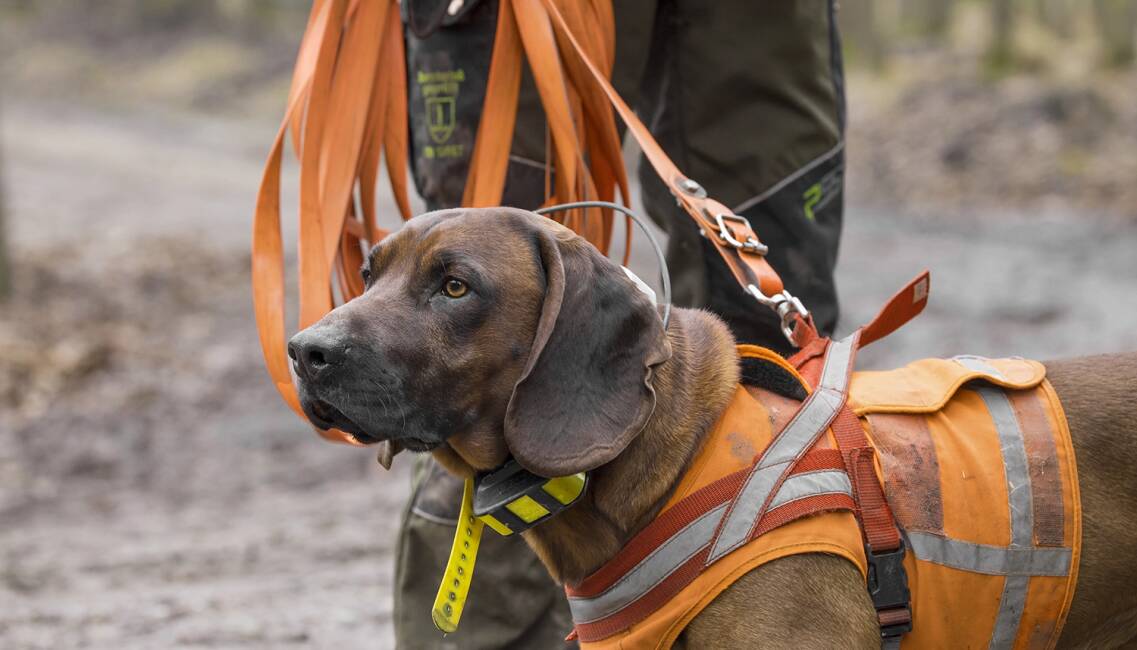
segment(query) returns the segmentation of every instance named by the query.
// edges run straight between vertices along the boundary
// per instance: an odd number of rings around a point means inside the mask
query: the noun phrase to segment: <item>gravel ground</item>
[[[0,309],[0,648],[321,647],[389,647],[391,550],[395,523],[406,497],[410,478],[405,464],[384,476],[369,452],[321,443],[280,401],[264,373],[253,324],[248,284],[250,213],[263,152],[273,125],[179,117],[129,116],[50,105],[7,105],[4,115],[5,168],[16,269],[16,296]]]
[[[978,55],[950,55],[934,51],[901,58],[888,76],[876,77],[855,71],[850,82],[850,116],[854,126],[849,133],[850,166],[865,175],[853,198],[858,202],[926,216],[987,212],[993,206],[1013,206],[1018,213],[1051,215],[1105,213],[1137,221],[1137,109],[1131,89],[1137,85],[1137,67],[1066,78],[1021,74],[994,81],[978,77],[974,71],[981,66]]]
[[[275,126],[270,121],[101,110],[35,100],[6,104],[1,123],[11,235],[16,253],[17,295],[0,310],[0,648],[317,647],[391,647],[391,543],[410,480],[404,458],[390,475],[379,471],[370,452],[324,444],[284,407],[265,379],[252,321],[247,274],[250,213],[261,163]],[[838,276],[846,310],[842,330],[868,319],[892,292],[924,266],[933,270],[932,301],[922,318],[863,355],[865,367],[885,367],[923,356],[963,353],[1049,357],[1137,349],[1137,229],[1129,219],[1046,211],[1045,216],[1011,209],[888,211],[857,204],[850,207]],[[856,198],[875,186],[871,168],[852,168],[849,193]],[[648,250],[639,246],[634,266],[645,277],[652,276]]]

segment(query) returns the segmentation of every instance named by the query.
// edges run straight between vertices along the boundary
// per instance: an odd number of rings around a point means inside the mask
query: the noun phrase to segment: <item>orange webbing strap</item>
[[[906,574],[902,564],[905,552],[894,515],[886,500],[880,478],[875,470],[875,451],[868,441],[858,418],[846,403],[831,426],[839,450],[845,460],[846,470],[852,484],[856,510],[866,548],[866,558],[870,566],[869,587],[883,637],[897,637],[911,630],[911,607]]]
[[[904,555],[898,526],[884,495],[882,485],[875,469],[875,451],[869,442],[857,417],[846,402],[840,409],[830,426],[853,489],[856,516],[860,524],[869,568],[869,590],[877,610],[882,636],[896,637],[910,630],[911,620],[907,582],[902,563]],[[830,339],[817,338],[789,359],[810,385],[816,384]]]
[[[315,322],[333,307],[333,284],[345,301],[363,291],[358,272],[364,250],[387,234],[377,226],[375,185],[383,155],[397,204],[405,219],[410,216],[407,188],[408,122],[405,54],[398,0],[315,0],[298,54],[286,112],[265,167],[253,224],[253,291],[258,328],[268,371],[286,403],[301,413],[285,350],[283,251],[280,226],[280,178],[285,135],[290,133],[300,168],[298,264],[300,328]],[[612,109],[581,72],[563,66],[545,5],[539,0],[502,0],[487,92],[463,205],[498,205],[502,196],[516,114],[522,54],[527,54],[549,123],[550,148],[557,170],[553,202],[614,199],[617,186],[627,199],[626,173]],[[615,53],[615,26],[610,0],[562,1],[562,7],[575,33],[583,35],[588,56],[611,69]],[[612,211],[592,209],[565,214],[564,222],[606,252],[611,241]],[[322,431],[322,435],[335,441],[355,442],[340,431]],[[354,208],[357,187],[360,208]]]
[[[925,270],[907,283],[904,287],[891,297],[874,318],[862,328],[861,348],[890,334],[923,311],[927,304],[930,288],[930,272]]]
[[[736,279],[745,290],[752,285],[766,297],[778,296],[783,290],[782,282],[765,258],[766,249],[748,223],[719,202],[707,197],[702,187],[682,174],[652,137],[646,127],[617,93],[574,31],[570,26],[560,3],[555,0],[523,0],[528,3],[543,2],[559,40],[565,44],[562,53],[571,55],[574,62],[569,68],[582,76],[586,71],[594,87],[598,87],[619,113],[629,131],[641,146],[645,156],[684,209],[707,234]]]
[[[861,328],[861,337],[857,347],[864,347],[890,334],[923,311],[927,304],[930,288],[930,272],[925,270],[911,280],[888,301],[871,321]],[[829,339],[814,336],[798,340],[802,348],[787,360],[811,383],[815,383]]]
[[[874,551],[892,551],[900,546],[900,536],[893,515],[885,499],[882,488],[874,467],[874,452],[856,415],[846,404],[840,411],[831,427],[839,449],[844,457],[847,472],[852,482],[866,541]]]
[[[373,244],[385,234],[375,223],[374,188],[381,153],[385,155],[394,193],[404,218],[410,218],[406,180],[407,134],[405,63],[398,2],[394,0],[316,0],[300,47],[286,111],[267,161],[258,196],[254,220],[252,263],[254,305],[261,344],[270,376],[286,403],[302,416],[286,354],[284,311],[284,266],[280,216],[281,168],[285,136],[291,132],[294,150],[300,161],[300,199],[298,248],[300,327],[312,324],[333,307],[332,283],[336,282],[345,300],[363,290],[357,274],[365,244]],[[319,432],[332,441],[355,443],[349,435],[336,430]],[[353,193],[358,182],[362,215],[355,215]]]
[[[539,0],[501,0],[483,109],[462,201],[465,206],[480,207],[500,205],[517,111],[523,53],[528,61],[547,120],[549,139],[549,155],[555,168],[554,189],[547,203],[566,203],[588,200],[613,201],[617,186],[625,200],[629,197],[621,146],[612,109],[605,98],[593,91],[591,81],[572,69],[572,60],[561,60],[560,40],[554,35],[547,9]],[[561,8],[569,18],[574,33],[582,34],[588,56],[605,62],[606,77],[614,61],[615,27],[610,0],[560,0]],[[563,217],[565,223],[606,253],[610,244],[613,218],[610,210],[592,208],[567,212]]]
[[[852,484],[857,516],[860,523],[870,569],[869,586],[883,638],[894,640],[910,630],[912,621],[909,592],[903,562],[905,552],[897,523],[885,497],[881,480],[876,471],[875,450],[869,442],[860,422],[847,403],[842,406],[830,427],[844,462],[846,472]],[[893,296],[872,321],[862,328],[858,347],[862,347],[888,335],[920,313],[927,304],[931,275],[925,270]],[[816,383],[830,340],[816,337],[789,360],[811,384]]]
[[[853,483],[867,543],[874,550],[892,551],[899,547],[900,537],[892,514],[884,498],[882,489],[874,467],[874,451],[849,405],[844,404],[832,424],[833,432],[846,463],[847,472]],[[921,312],[927,304],[930,279],[929,271],[923,271],[890,299],[873,320],[862,328],[857,347],[863,347],[891,333]],[[828,339],[817,338],[788,360],[812,385],[821,369],[821,362],[830,343]]]
[[[576,586],[565,585],[567,596],[590,598],[602,595],[648,558],[657,554],[663,546],[709,512],[735,498],[750,472],[750,468],[744,468],[717,480],[688,495],[663,512],[630,540],[612,559]],[[660,581],[646,588],[628,604],[610,615],[584,623],[576,623],[570,639],[578,637],[585,642],[606,638],[642,621],[695,580],[705,568],[710,547],[709,543],[681,559],[681,564]],[[751,538],[755,538],[779,527],[808,516],[840,510],[854,511],[855,506],[851,498],[841,493],[818,493],[805,495],[772,509],[763,516]],[[791,477],[826,470],[843,469],[842,459],[837,450],[812,450],[803,456],[791,471]]]

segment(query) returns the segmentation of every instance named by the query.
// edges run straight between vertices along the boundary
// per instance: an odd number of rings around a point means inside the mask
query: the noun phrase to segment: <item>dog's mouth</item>
[[[365,444],[372,444],[380,442],[380,439],[367,433],[344,413],[327,401],[320,399],[312,399],[304,404],[308,417],[317,426],[323,429],[338,429],[350,434],[359,442]]]
[[[442,444],[439,442],[422,440],[415,438],[401,438],[397,441],[406,449],[413,452],[431,452]]]
[[[330,403],[321,399],[312,399],[304,404],[309,419],[320,428],[327,429],[335,428],[348,433],[359,442],[366,445],[376,444],[388,440],[396,441],[405,449],[415,452],[428,452],[440,446],[440,442],[421,439],[412,437],[390,436],[378,436],[367,432],[359,425],[340,410]]]

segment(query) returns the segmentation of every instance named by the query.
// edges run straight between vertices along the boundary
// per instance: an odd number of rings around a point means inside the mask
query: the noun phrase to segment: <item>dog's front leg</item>
[[[861,574],[853,564],[844,559],[824,554],[806,554],[792,556],[765,564],[742,577],[713,601],[688,625],[674,647],[683,649],[774,648],[806,649],[859,648],[880,650],[880,638],[874,609]]]

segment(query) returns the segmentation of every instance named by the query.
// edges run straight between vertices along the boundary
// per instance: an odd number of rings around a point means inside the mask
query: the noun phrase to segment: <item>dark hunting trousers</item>
[[[833,275],[842,220],[845,110],[842,66],[833,0],[799,0],[795,2],[744,2],[737,0],[613,0],[618,33],[614,83],[681,170],[707,188],[709,194],[747,218],[770,250],[769,259],[789,290],[810,309],[821,332],[830,333],[836,324],[838,308]],[[394,622],[399,648],[561,648],[572,625],[565,597],[521,538],[485,533],[477,573],[459,631],[444,638],[431,624],[430,609],[452,542],[462,484],[424,456],[416,467],[414,496],[405,513],[398,541]],[[431,210],[459,204],[482,103],[497,11],[497,0],[482,0],[455,20],[440,19],[447,0],[403,0],[407,42],[412,154],[416,186]],[[645,210],[668,235],[667,254],[677,305],[710,309],[725,319],[738,339],[788,352],[774,314],[743,294],[721,262],[646,163],[639,173]],[[536,91],[527,77],[523,85],[503,203],[532,210],[544,200],[545,123]]]

